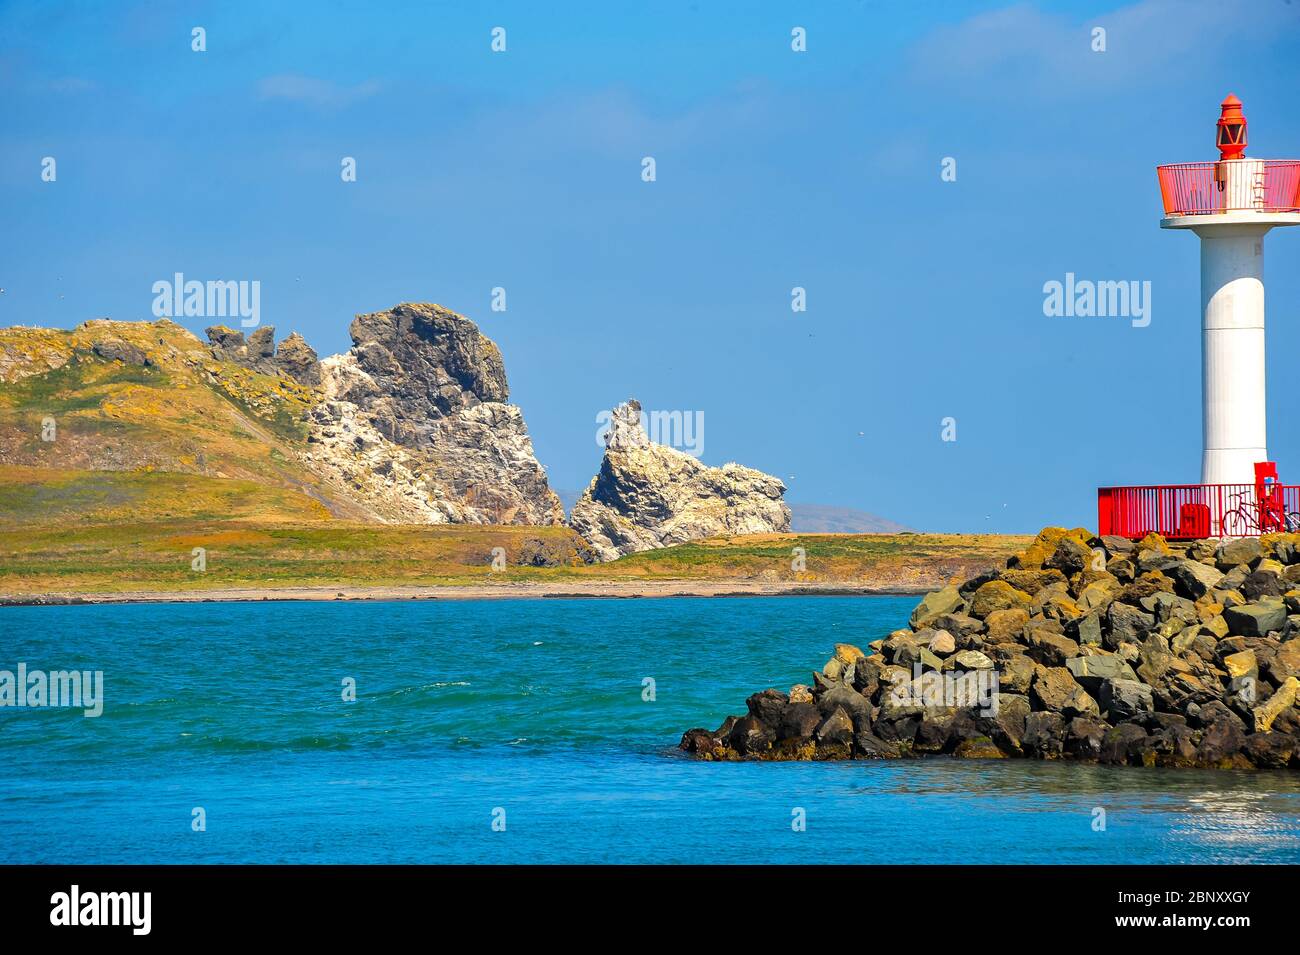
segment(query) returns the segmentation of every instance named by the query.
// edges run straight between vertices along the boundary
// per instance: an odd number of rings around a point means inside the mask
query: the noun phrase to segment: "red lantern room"
[[[1247,145],[1247,121],[1242,110],[1242,102],[1234,94],[1229,94],[1221,104],[1221,115],[1217,123],[1217,144],[1221,154],[1221,160],[1239,159],[1243,156]]]

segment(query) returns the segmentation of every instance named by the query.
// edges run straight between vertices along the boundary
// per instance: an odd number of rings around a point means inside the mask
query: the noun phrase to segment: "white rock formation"
[[[605,440],[606,448],[601,468],[574,507],[569,522],[590,543],[604,561],[631,553],[724,534],[757,534],[789,531],[791,512],[782,499],[786,486],[774,476],[732,463],[716,468],[708,467],[682,451],[651,442],[641,424],[641,404],[633,400],[616,408]]]

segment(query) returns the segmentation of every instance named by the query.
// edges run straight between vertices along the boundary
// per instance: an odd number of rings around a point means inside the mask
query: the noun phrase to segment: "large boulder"
[[[1216,722],[1205,730],[1197,754],[1198,761],[1203,765],[1219,768],[1231,768],[1241,765],[1245,759],[1239,755],[1245,744],[1246,736],[1239,723],[1224,719]]]
[[[1064,665],[1081,685],[1092,694],[1099,692],[1103,683],[1108,680],[1137,680],[1137,675],[1126,661],[1115,655],[1101,655],[1079,656],[1065,660]]]
[[[1273,631],[1281,630],[1286,623],[1287,611],[1284,601],[1275,598],[1271,599],[1266,598],[1257,603],[1251,603],[1225,608],[1222,614],[1231,634],[1246,636],[1264,636]]]
[[[984,635],[987,643],[999,643],[1015,641],[1029,622],[1030,616],[1026,610],[1019,608],[991,611],[984,620],[986,629]]]
[[[957,587],[951,585],[926,594],[914,609],[910,618],[911,626],[918,630],[928,626],[937,617],[957,611],[964,606],[964,601]]]
[[[1287,768],[1297,751],[1297,741],[1291,736],[1281,733],[1265,731],[1252,734],[1246,739],[1244,746],[1245,755],[1255,765],[1261,768],[1278,769]]]
[[[852,744],[854,736],[854,728],[853,721],[843,709],[837,707],[822,723],[815,732],[815,737],[819,746],[848,746]]]
[[[1063,754],[1066,720],[1060,713],[1039,711],[1030,713],[1026,720],[1026,727],[1022,745],[1026,755],[1044,759],[1055,759]]]
[[[1142,643],[1147,633],[1155,627],[1155,616],[1127,603],[1114,602],[1107,609],[1107,618],[1110,633],[1107,645],[1113,648],[1123,643]]]
[[[1097,703],[1072,676],[1069,670],[1063,667],[1040,667],[1036,672],[1034,681],[1030,688],[1030,698],[1035,708],[1059,713],[1068,719],[1078,716],[1096,716],[1100,713]]]
[[[1086,717],[1076,717],[1069,722],[1066,728],[1065,751],[1074,758],[1087,761],[1098,759],[1101,753],[1102,742],[1110,727],[1102,720]]]
[[[1120,679],[1109,679],[1102,682],[1099,698],[1101,708],[1111,722],[1122,722],[1129,721],[1154,710],[1154,701],[1152,687],[1136,680]]]
[[[1223,572],[1197,560],[1179,559],[1170,567],[1165,569],[1166,577],[1174,577],[1174,582],[1181,594],[1195,600],[1215,589],[1223,580]]]
[[[1015,588],[1005,581],[999,579],[991,581],[981,586],[974,594],[971,601],[971,612],[975,617],[985,618],[994,611],[1011,609],[1028,610],[1032,602],[1031,596]]]
[[[1289,710],[1296,704],[1297,692],[1300,688],[1300,682],[1294,676],[1286,680],[1283,684],[1270,698],[1254,709],[1254,732],[1266,732],[1272,729],[1274,722],[1285,710]]]
[[[1154,751],[1150,745],[1147,731],[1142,726],[1131,723],[1123,723],[1107,731],[1101,742],[1099,757],[1101,762],[1119,765],[1129,764],[1142,765],[1147,762],[1147,755],[1150,754],[1150,761],[1154,762]]]
[[[753,695],[746,701],[747,708],[750,715],[768,726],[775,728],[781,724],[784,712],[789,704],[789,699],[788,695],[774,689],[769,689]]]
[[[1248,565],[1262,556],[1263,550],[1260,539],[1251,537],[1226,540],[1218,546],[1215,556],[1217,566],[1220,570],[1227,571],[1241,565]]]

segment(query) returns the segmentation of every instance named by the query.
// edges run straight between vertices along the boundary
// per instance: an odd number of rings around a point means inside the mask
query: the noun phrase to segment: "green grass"
[[[194,474],[147,471],[74,471],[0,466],[0,529],[30,527],[75,535],[88,525],[135,524],[144,513],[154,522],[245,520],[266,519],[270,514],[279,519],[322,520],[329,516],[324,507],[293,488],[272,486],[252,480],[220,479]]]
[[[156,368],[119,363],[85,362],[74,356],[65,365],[43,374],[30,376],[4,387],[2,409],[6,406],[21,410],[28,410],[56,416],[98,408],[104,396],[117,387],[125,385],[140,385],[155,388],[166,388],[170,382],[166,373]]]
[[[517,582],[569,582],[583,587],[606,581],[756,581],[807,586],[849,586],[901,590],[928,589],[953,576],[967,576],[1000,562],[1029,542],[1023,537],[919,535],[765,535],[760,538],[717,539],[633,555],[605,564],[583,565],[576,560],[581,540],[566,527],[511,527],[475,525],[389,526],[332,522],[272,523],[202,517],[170,521],[0,529],[0,593],[17,594],[176,591],[240,588],[497,584]],[[517,565],[526,551],[539,549],[549,554],[554,567]],[[504,547],[509,565],[502,573],[488,569],[493,547]],[[808,569],[798,573],[791,568],[791,549],[805,547]],[[200,574],[190,567],[194,547],[205,548],[208,569]]]

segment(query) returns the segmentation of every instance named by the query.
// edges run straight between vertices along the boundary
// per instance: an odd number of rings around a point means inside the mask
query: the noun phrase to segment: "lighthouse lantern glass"
[[[1245,127],[1241,124],[1233,123],[1228,123],[1220,127],[1219,145],[1236,145],[1242,143],[1242,135]]]

